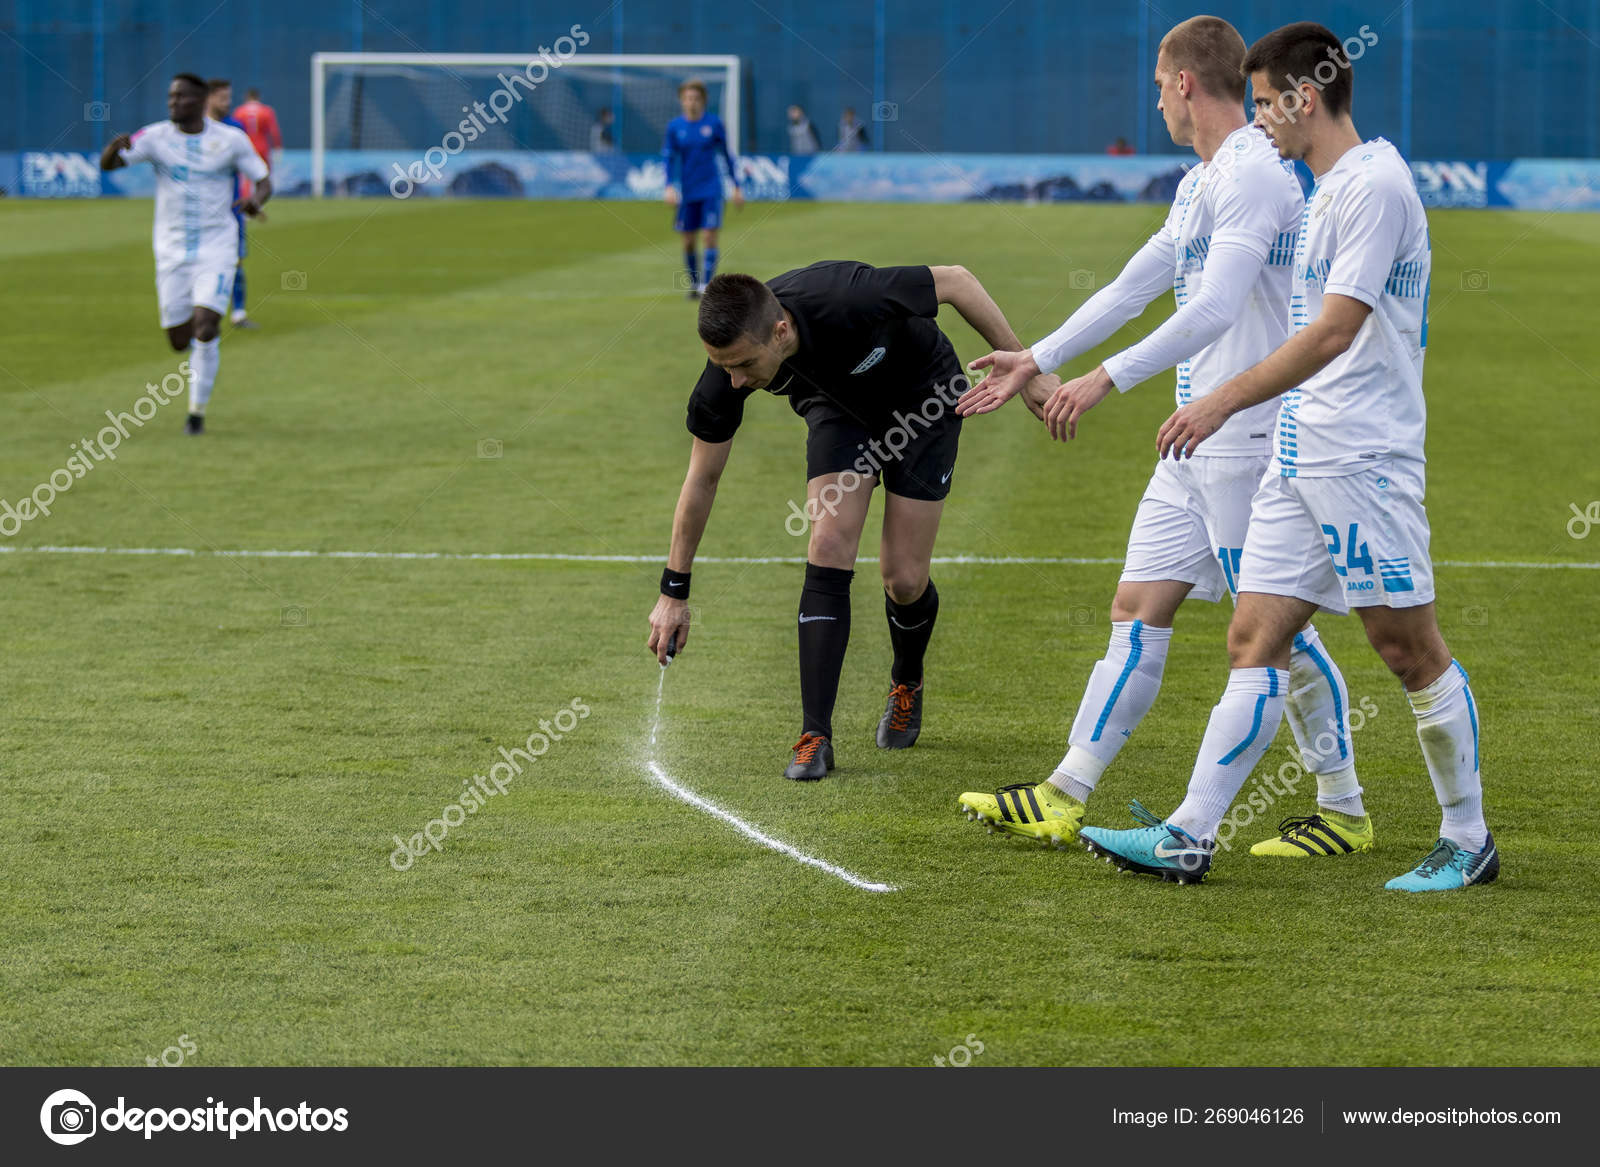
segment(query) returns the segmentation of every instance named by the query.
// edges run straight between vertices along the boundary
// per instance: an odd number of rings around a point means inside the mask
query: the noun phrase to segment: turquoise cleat
[[[1121,870],[1153,875],[1167,881],[1182,884],[1197,884],[1204,880],[1210,868],[1214,845],[1197,840],[1181,829],[1157,817],[1136,800],[1130,803],[1130,810],[1136,820],[1144,824],[1141,828],[1120,830],[1092,827],[1081,828],[1079,838],[1090,853],[1101,857]]]
[[[1414,892],[1429,892],[1455,890],[1472,885],[1492,882],[1499,874],[1500,866],[1496,844],[1490,832],[1481,851],[1471,852],[1440,836],[1432,850],[1414,869],[1387,882],[1386,889]]]

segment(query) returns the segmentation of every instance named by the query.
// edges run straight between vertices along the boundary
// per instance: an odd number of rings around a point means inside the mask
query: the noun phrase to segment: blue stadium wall
[[[445,4],[423,0],[12,0],[0,7],[0,85],[11,89],[0,111],[0,150],[96,151],[111,130],[162,118],[166,80],[174,70],[191,70],[258,86],[278,110],[289,148],[309,145],[309,57],[315,51],[524,52],[549,42],[576,21],[591,33],[592,52],[737,53],[748,69],[745,150],[773,155],[785,151],[784,108],[792,101],[807,107],[829,146],[842,107],[895,114],[869,124],[874,151],[1089,155],[1123,136],[1142,154],[1175,153],[1154,107],[1149,74],[1166,24],[1190,11],[1139,3],[1054,3],[1044,0],[676,0]],[[1195,7],[1229,18],[1249,40],[1290,19],[1317,18],[1344,37],[1358,36],[1365,25],[1379,40],[1357,64],[1356,116],[1363,134],[1388,136],[1411,158],[1595,158],[1600,128],[1600,0],[1421,0],[1398,4],[1209,1]]]

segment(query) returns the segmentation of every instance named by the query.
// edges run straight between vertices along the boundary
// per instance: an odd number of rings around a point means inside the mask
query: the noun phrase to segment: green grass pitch
[[[974,1064],[1595,1064],[1600,1050],[1593,972],[1600,868],[1593,838],[1600,573],[1526,566],[1600,561],[1600,541],[1569,536],[1570,508],[1600,498],[1600,352],[1586,288],[1600,264],[1600,217],[1464,212],[1434,214],[1428,505],[1446,638],[1472,675],[1482,714],[1487,810],[1505,859],[1499,884],[1433,899],[1382,891],[1432,843],[1438,817],[1404,697],[1348,617],[1320,622],[1353,692],[1377,708],[1355,740],[1379,849],[1350,861],[1289,863],[1226,853],[1200,889],[1116,876],[1086,856],[1005,845],[957,817],[956,794],[1048,773],[1104,637],[1114,564],[944,565],[922,743],[905,754],[874,749],[889,654],[873,564],[863,564],[836,728],[840,770],[814,787],[778,777],[798,728],[794,564],[703,564],[695,573],[696,635],[666,678],[657,760],[674,779],[796,848],[901,890],[872,895],[752,842],[652,785],[646,769],[659,674],[642,645],[687,449],[682,408],[701,361],[662,206],[411,201],[273,204],[247,264],[258,333],[227,332],[208,436],[187,440],[175,401],[4,543],[0,841],[0,1059],[9,1064],[138,1064],[189,1037],[193,1064],[826,1063],[928,1065],[973,1034],[985,1047]],[[0,205],[4,266],[0,496],[14,503],[177,364],[156,326],[147,202],[15,203]],[[821,258],[967,265],[984,280],[1026,340],[1044,334],[1108,278],[1160,220],[1161,207],[791,205],[750,205],[724,233],[724,268],[768,275]],[[1117,558],[1172,400],[1166,378],[1102,405],[1063,448],[1016,405],[967,425],[939,555]],[[1129,796],[1170,811],[1225,676],[1225,605],[1182,612],[1161,700],[1102,784],[1089,821],[1120,826]],[[782,402],[753,398],[701,553],[729,557],[802,557],[783,520],[803,490],[802,424]],[[420,831],[476,775],[576,700],[590,715],[405,873],[390,866],[395,836]],[[46,546],[646,556],[641,562],[98,555]],[[1311,804],[1309,786],[1238,836],[1244,844]],[[949,313],[943,321],[967,361],[986,348]],[[1289,760],[1285,727],[1263,770]]]

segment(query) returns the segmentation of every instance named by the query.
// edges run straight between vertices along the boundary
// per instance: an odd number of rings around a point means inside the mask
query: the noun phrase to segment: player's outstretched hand
[[[739,187],[735,186],[733,192],[733,204],[736,209],[742,209],[745,204],[745,197],[742,191]]]
[[[1044,420],[1054,440],[1063,441],[1075,439],[1077,422],[1083,415],[1106,397],[1115,387],[1102,365],[1090,373],[1063,384],[1044,407]]]
[[[679,193],[675,186],[668,184],[664,190],[664,201],[670,205],[676,206],[679,202]]]
[[[125,150],[131,148],[131,135],[127,133],[122,133],[113,138],[109,144],[109,148],[116,151]]]
[[[233,209],[253,218],[261,216],[262,210],[253,197],[253,196],[240,198],[233,203]]]
[[[1230,415],[1220,403],[1220,390],[1181,407],[1167,419],[1158,432],[1157,445],[1159,457],[1166,458],[1170,454],[1174,460],[1193,456],[1197,447],[1216,432]]]
[[[676,643],[672,651],[681,652],[689,637],[691,614],[687,602],[663,595],[659,599],[649,618],[651,630],[647,643],[648,650],[656,656],[661,665],[668,664],[668,650],[675,636]]]
[[[1029,349],[1020,352],[994,351],[970,363],[969,369],[973,371],[990,370],[989,375],[958,398],[956,412],[963,417],[992,412],[1023,390],[1040,372]]]

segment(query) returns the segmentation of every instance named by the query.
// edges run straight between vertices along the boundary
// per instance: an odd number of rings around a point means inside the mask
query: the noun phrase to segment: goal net
[[[600,151],[637,154],[658,152],[666,124],[680,112],[676,88],[691,76],[706,83],[709,109],[726,123],[730,148],[738,156],[740,137],[740,65],[737,56],[616,55],[574,54],[564,58],[547,54],[316,53],[312,59],[312,119],[311,192],[315,196],[342,192],[328,188],[328,156],[335,151],[379,151],[403,165],[439,145],[450,151]]]

